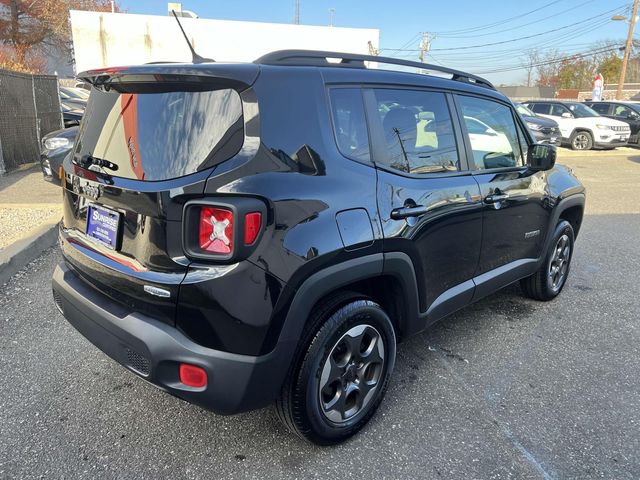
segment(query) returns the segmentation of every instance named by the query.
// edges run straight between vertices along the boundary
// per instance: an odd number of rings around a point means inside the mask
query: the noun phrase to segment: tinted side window
[[[572,114],[571,114],[570,110],[565,107],[562,105],[556,104],[552,104],[551,107],[551,111],[550,115],[555,116],[562,116],[563,113],[570,113],[572,117],[574,115]]]
[[[632,115],[632,111],[631,109],[627,107],[622,105],[619,105],[615,107],[615,116],[626,118],[627,118]],[[598,113],[602,113],[600,112],[598,111]]]
[[[592,104],[588,104],[592,109],[601,114],[608,114],[609,112],[610,105],[606,104],[598,103],[594,103]]]
[[[357,160],[369,160],[369,142],[367,128],[361,91],[359,88],[335,88],[330,90],[330,98],[334,130],[339,151],[347,157]]]
[[[530,104],[529,107],[533,112],[540,114],[549,114],[550,109],[548,104],[541,104],[537,103],[535,104]]]
[[[404,172],[417,174],[447,171],[457,171],[459,167],[459,160],[451,117],[445,95],[442,93],[412,90],[374,89],[378,117],[383,126],[385,143],[387,148],[385,162],[391,167]]]
[[[502,104],[486,99],[464,96],[460,96],[459,99],[469,140],[472,148],[475,165],[480,170],[486,169],[522,166],[524,163],[523,154],[520,143],[519,132],[511,108]]]

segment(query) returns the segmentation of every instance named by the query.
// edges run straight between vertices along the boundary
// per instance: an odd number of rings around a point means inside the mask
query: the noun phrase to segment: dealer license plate
[[[120,213],[110,209],[95,205],[90,205],[87,220],[87,236],[107,247],[114,250],[117,248],[120,219]]]

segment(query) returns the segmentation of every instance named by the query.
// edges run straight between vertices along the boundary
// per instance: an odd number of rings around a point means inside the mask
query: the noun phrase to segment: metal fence
[[[39,157],[40,145],[40,139],[49,132],[62,128],[62,118],[60,106],[57,77],[46,75],[32,75],[4,70],[0,70],[0,174],[14,169],[21,165],[37,161]]]

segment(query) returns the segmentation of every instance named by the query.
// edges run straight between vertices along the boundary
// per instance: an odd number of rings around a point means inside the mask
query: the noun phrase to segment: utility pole
[[[330,8],[329,11],[329,15],[330,19],[329,26],[333,27],[334,22],[335,8]]]
[[[368,41],[368,51],[369,55],[373,55],[376,56],[379,54],[379,50],[374,47],[371,41]]]
[[[295,0],[295,4],[294,21],[293,23],[296,24],[300,24],[300,0]]]
[[[425,58],[425,54],[431,50],[431,43],[435,36],[433,37],[427,32],[422,32],[422,39],[420,44],[420,48],[419,59],[421,63],[424,63]]]
[[[640,0],[634,0],[631,16],[629,20],[629,27],[625,50],[616,94],[616,99],[621,100],[623,87],[625,80],[627,67],[633,44],[633,38],[634,30],[639,3]]]

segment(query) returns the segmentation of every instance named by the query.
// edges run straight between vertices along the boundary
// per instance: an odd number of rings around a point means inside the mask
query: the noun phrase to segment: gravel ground
[[[44,180],[40,168],[34,164],[18,171],[5,175],[0,176],[0,205],[13,204],[44,204],[59,205],[61,197],[60,187]]]
[[[0,177],[0,250],[29,234],[29,232],[51,219],[61,215],[61,192],[60,187],[45,181],[39,168],[34,165],[16,172]]]
[[[0,251],[8,246],[12,243],[26,236],[31,231],[50,219],[61,216],[61,206],[11,208],[0,204]]]
[[[282,428],[269,409],[231,417],[219,417],[169,396],[130,374],[91,345],[58,314],[50,297],[50,275],[60,255],[56,248],[48,251],[0,289],[0,372],[4,381],[0,398],[0,478],[254,478],[258,479],[331,478],[565,479],[640,479],[640,327],[637,320],[640,309],[640,257],[637,253],[640,164],[630,155],[562,159],[584,179],[589,190],[588,209],[578,241],[571,274],[562,296],[547,304],[524,299],[515,285],[463,310],[399,347],[396,368],[389,392],[376,417],[356,438],[336,448],[319,448],[299,441]],[[598,185],[609,176],[609,185]]]

